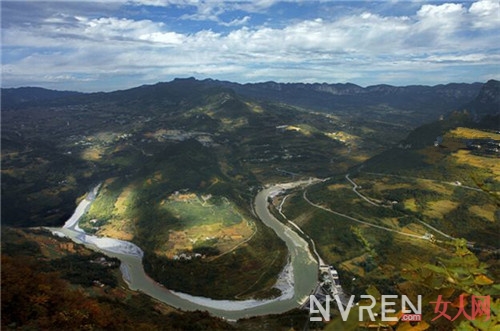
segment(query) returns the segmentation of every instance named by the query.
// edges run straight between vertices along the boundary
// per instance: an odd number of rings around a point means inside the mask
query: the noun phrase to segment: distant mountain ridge
[[[399,87],[384,84],[362,87],[351,83],[337,84],[316,83],[312,84],[300,83],[281,83],[271,82],[248,84],[241,84],[210,80],[211,83],[231,88],[239,94],[249,97],[256,97],[276,102],[281,102],[298,106],[332,113],[358,111],[361,116],[366,115],[367,111],[378,111],[384,109],[396,109],[420,114],[421,118],[417,118],[418,125],[437,118],[444,113],[455,110],[474,99],[478,95],[483,83],[452,83],[444,85],[428,86],[415,85]]]
[[[444,95],[449,94],[450,91],[454,91],[455,96],[462,94],[466,95],[475,90],[479,90],[483,84],[478,82],[474,83],[451,83],[444,85],[442,84],[433,86],[421,85],[395,86],[384,84],[380,84],[364,87],[351,83],[336,83],[332,84],[324,83],[279,83],[272,81],[260,83],[249,83],[243,84],[207,79],[206,81],[234,88],[239,91],[256,91],[260,89],[285,92],[295,90],[322,92],[334,95],[346,95],[351,96],[359,94],[381,93],[385,95],[401,93],[402,92],[413,92],[428,93],[433,90]]]
[[[39,87],[21,87],[17,88],[1,88],[1,102],[2,108],[9,108],[14,107],[18,105],[25,104],[36,103],[42,101],[46,101],[70,97],[81,95],[85,94],[84,93],[72,91],[62,91],[47,89]]]
[[[435,120],[440,116],[469,104],[477,97],[484,83],[452,83],[444,85],[429,86],[413,85],[400,87],[383,84],[363,87],[350,83],[329,84],[325,83],[285,83],[269,82],[244,84],[210,79],[200,80],[193,78],[178,78],[168,82],[163,82],[152,85],[145,85],[134,88],[105,93],[85,93],[49,90],[40,88],[12,88],[2,89],[2,109],[6,110],[28,105],[43,103],[85,103],[91,100],[112,100],[117,98],[124,101],[155,99],[168,103],[175,103],[185,99],[189,95],[197,99],[214,89],[232,91],[244,97],[263,101],[283,103],[311,110],[362,118],[379,120],[392,111],[396,110],[399,117],[394,119],[407,124],[418,125]],[[490,85],[498,84],[498,81],[491,81]]]

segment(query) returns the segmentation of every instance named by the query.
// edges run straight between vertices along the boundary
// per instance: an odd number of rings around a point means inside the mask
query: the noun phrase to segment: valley
[[[278,302],[279,309],[255,308],[258,312],[215,312],[211,314],[240,321],[220,328],[250,329],[270,323],[277,328],[286,328],[269,321],[277,316],[244,317],[279,313],[300,328],[307,324],[307,311],[294,311],[318,283],[318,266],[312,250],[313,244],[324,263],[335,266],[344,291],[350,294],[380,293],[427,294],[426,303],[439,293],[451,300],[464,293],[498,296],[500,273],[499,255],[500,211],[499,127],[492,125],[498,117],[499,82],[410,88],[298,85],[242,85],[210,80],[178,79],[168,82],[108,93],[68,94],[36,101],[14,96],[31,91],[10,89],[2,101],[2,225],[13,239],[32,242],[33,250],[51,237],[32,228],[62,226],[91,188],[102,182],[99,193],[78,224],[89,234],[128,241],[144,250],[143,271],[162,286],[190,297],[245,301],[260,300]],[[296,281],[294,299],[273,301],[285,294],[275,284],[291,257]],[[309,185],[292,187],[254,201],[272,186],[302,180]],[[342,322],[336,321],[309,325],[333,330]],[[432,319],[432,311],[425,309],[422,330]],[[479,327],[466,320],[457,320],[455,325]],[[415,89],[426,96],[408,100]],[[275,225],[266,224],[265,217],[276,217]],[[444,320],[431,327],[450,327]],[[296,240],[281,240],[286,232]],[[493,311],[490,325],[500,318]],[[154,299],[158,288],[147,290]],[[431,104],[441,94],[441,105]],[[209,323],[224,323],[206,316]],[[142,270],[141,260],[132,262]],[[493,299],[492,306],[497,307],[500,301]],[[325,180],[308,182],[311,177]],[[122,282],[117,272],[112,276]]]

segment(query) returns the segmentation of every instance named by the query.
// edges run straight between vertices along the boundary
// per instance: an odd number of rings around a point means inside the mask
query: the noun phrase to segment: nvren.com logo
[[[380,315],[380,320],[386,322],[409,321],[421,321],[422,317],[422,295],[418,296],[416,305],[405,294],[400,297],[396,295],[381,295],[380,300],[380,313],[374,312],[377,302],[376,298],[371,295],[361,295],[359,299],[368,299],[371,304],[358,306],[358,319],[360,322],[367,321],[366,315],[370,321],[375,321]],[[442,317],[451,321],[456,320],[461,314],[469,320],[473,320],[480,316],[485,316],[485,321],[490,320],[490,296],[478,296],[472,295],[470,298],[471,306],[467,311],[465,297],[463,293],[459,297],[458,312],[453,316],[447,314],[449,305],[452,303],[444,300],[440,294],[435,301],[429,303],[435,306],[433,312],[437,315],[431,320],[434,321]],[[352,308],[354,307],[355,296],[353,294],[347,303],[343,303],[338,295],[334,295],[332,300],[331,295],[326,295],[324,303],[311,294],[309,302],[310,321],[330,321],[330,302],[335,301],[343,321],[347,321]],[[400,317],[396,313],[401,312]],[[400,307],[397,306],[400,301]],[[315,316],[318,314],[322,316]]]

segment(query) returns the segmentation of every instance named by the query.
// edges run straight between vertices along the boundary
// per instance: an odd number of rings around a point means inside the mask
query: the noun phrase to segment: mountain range
[[[9,275],[25,272],[21,263],[54,272],[89,295],[95,295],[111,307],[135,311],[134,321],[143,319],[137,309],[141,302],[152,308],[153,304],[145,299],[128,299],[122,307],[112,300],[131,296],[119,289],[115,278],[96,295],[94,273],[86,272],[88,251],[26,228],[38,226],[62,226],[89,189],[102,182],[100,193],[79,224],[89,233],[131,241],[144,249],[144,269],[152,278],[173,290],[220,299],[270,298],[280,293],[273,285],[287,261],[287,249],[274,233],[257,219],[252,208],[255,195],[265,184],[314,177],[326,179],[306,191],[314,204],[307,203],[305,191],[296,190],[270,200],[272,212],[280,219],[283,214],[302,228],[327,263],[336,265],[345,288],[359,295],[372,290],[368,283],[391,293],[415,288],[402,279],[406,262],[421,261],[435,272],[438,258],[451,258],[449,239],[465,237],[491,271],[479,270],[481,285],[498,276],[500,269],[495,254],[498,230],[499,152],[495,151],[500,123],[500,82],[493,80],[484,83],[397,87],[386,85],[363,87],[352,84],[255,83],[247,84],[189,78],[106,93],[83,93],[30,87],[1,89],[2,190],[2,225],[20,229],[7,231],[9,243],[1,248],[8,255]],[[294,327],[302,327],[307,318],[302,311],[290,313]],[[269,322],[270,318],[246,323],[248,329],[258,329]],[[402,233],[439,240],[410,241]],[[220,327],[221,321],[194,314],[191,318],[201,318]],[[115,277],[110,269],[98,275],[104,280]],[[204,255],[203,259],[179,260],[179,256]],[[161,316],[173,308],[162,307],[155,310]],[[17,291],[15,281],[10,282],[7,292]],[[32,274],[33,282],[47,283],[50,278],[38,279]],[[5,319],[23,325],[13,314]],[[23,297],[23,305],[36,299]]]
[[[463,83],[452,83],[444,85],[428,86],[421,86],[417,85],[400,87],[387,85],[378,85],[363,87],[351,83],[341,84],[330,84],[280,83],[272,82],[242,84],[231,82],[208,79],[200,81],[193,78],[176,79],[171,82],[144,86],[123,91],[118,91],[105,94],[99,93],[86,96],[110,98],[117,96],[127,99],[136,98],[140,99],[160,97],[164,98],[170,94],[172,101],[186,93],[191,89],[222,87],[227,88],[242,96],[256,99],[294,105],[308,109],[336,114],[363,117],[368,119],[384,116],[380,112],[394,111],[404,114],[404,118],[407,122],[416,125],[436,119],[444,113],[457,109],[474,99],[482,88],[482,83],[467,84]],[[40,101],[72,100],[68,97],[82,95],[76,92],[62,92],[37,88],[19,88],[15,89],[2,89],[2,106],[7,109]]]

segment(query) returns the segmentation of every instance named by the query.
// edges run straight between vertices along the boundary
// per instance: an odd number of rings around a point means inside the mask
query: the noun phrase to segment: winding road
[[[370,199],[358,192],[357,189],[359,187],[354,181],[349,178],[349,174],[348,173],[345,177],[353,186],[352,191],[364,200],[372,205],[379,207],[380,205],[374,202]]]
[[[403,232],[393,229],[371,223],[357,219],[345,214],[334,211],[328,208],[322,206],[318,204],[314,203],[307,198],[307,192],[305,189],[303,192],[303,199],[312,206],[323,210],[336,215],[339,216],[346,218],[352,221],[372,227],[387,231],[396,233],[409,237],[420,239],[428,240],[425,236],[417,235],[412,234]]]

